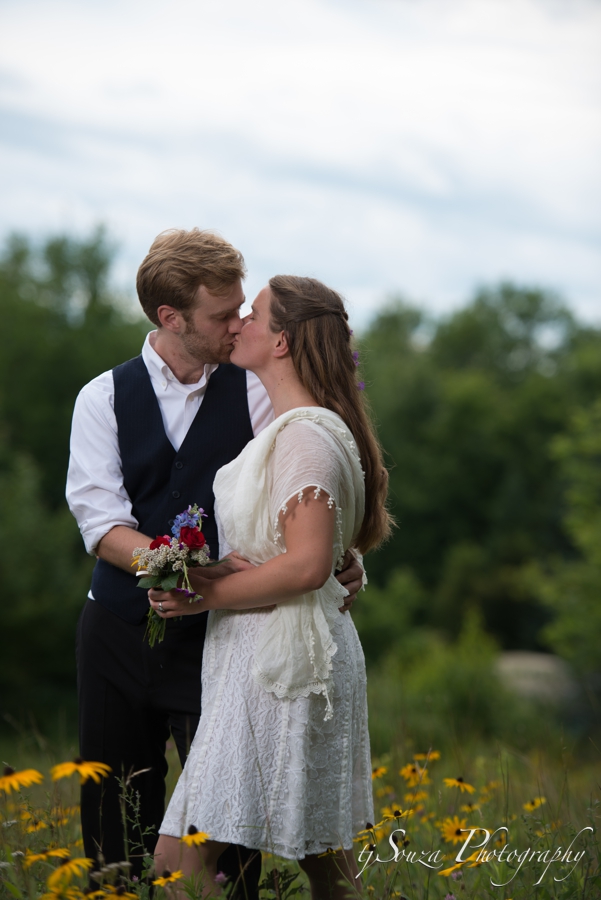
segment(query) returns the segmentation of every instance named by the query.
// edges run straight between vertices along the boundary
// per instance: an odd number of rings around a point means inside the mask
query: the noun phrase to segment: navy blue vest
[[[209,515],[203,521],[203,530],[213,559],[219,558],[218,537],[214,514],[213,480],[218,469],[236,457],[253,437],[247,398],[246,372],[231,364],[220,365],[210,377],[203,401],[179,450],[175,450],[166,435],[159,406],[145,364],[140,356],[114,368],[114,409],[117,422],[124,486],[132,503],[132,511],[141,533],[151,536],[169,534],[173,518],[195,502]],[[137,584],[133,568],[131,574],[102,560],[98,560],[91,579],[94,599],[129,623],[141,623],[148,610],[148,596]],[[184,623],[194,624],[197,616],[183,618]]]

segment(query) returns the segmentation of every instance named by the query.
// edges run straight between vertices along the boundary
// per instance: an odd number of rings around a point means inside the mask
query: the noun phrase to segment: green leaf
[[[160,576],[141,576],[138,580],[137,586],[146,590],[157,587],[161,587],[161,580]]]
[[[5,887],[17,900],[21,900],[22,896],[21,892],[16,885],[5,881]]]
[[[177,587],[178,582],[181,576],[181,573],[172,573],[172,574],[165,576],[161,579],[161,584],[162,590],[166,591],[170,591]]]

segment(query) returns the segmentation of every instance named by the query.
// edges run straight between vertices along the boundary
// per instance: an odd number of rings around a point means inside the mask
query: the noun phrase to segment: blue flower
[[[205,516],[203,509],[195,507],[189,506],[187,510],[175,517],[171,531],[174,536],[179,539],[181,528],[185,526],[194,528],[199,526],[201,516]]]

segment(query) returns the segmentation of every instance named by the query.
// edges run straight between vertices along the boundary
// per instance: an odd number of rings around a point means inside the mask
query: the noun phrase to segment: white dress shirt
[[[124,486],[114,405],[114,387],[112,371],[107,371],[88,383],[79,394],[74,408],[70,448],[71,453],[67,478],[66,496],[69,507],[77,521],[88,553],[94,555],[100,539],[118,524],[137,529],[138,523],[132,513],[132,505]],[[159,405],[166,434],[176,451],[179,449],[202,403],[210,376],[218,365],[206,365],[202,377],[197,383],[185,384],[180,383],[165,362],[151,346],[149,333],[143,346],[142,355]],[[256,375],[247,371],[248,404],[254,436],[274,420],[273,409],[266,390]]]

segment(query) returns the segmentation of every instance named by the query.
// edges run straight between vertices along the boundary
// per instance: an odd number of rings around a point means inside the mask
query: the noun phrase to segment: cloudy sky
[[[465,302],[476,286],[503,278],[557,289],[584,318],[601,322],[601,0],[169,0],[0,0],[0,236],[16,229],[40,236],[57,231],[85,234],[98,222],[105,222],[121,247],[115,279],[132,291],[136,268],[155,235],[166,227],[213,227],[242,249],[249,267],[247,294],[254,294],[276,271],[316,275],[345,293],[359,325],[394,291],[441,313]]]

